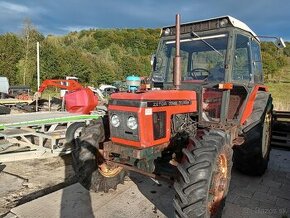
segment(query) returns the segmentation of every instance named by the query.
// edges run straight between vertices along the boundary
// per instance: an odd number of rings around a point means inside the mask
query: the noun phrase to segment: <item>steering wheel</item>
[[[203,80],[207,79],[210,74],[210,71],[204,68],[196,68],[192,69],[189,73],[189,76],[193,78],[194,79],[199,80]]]

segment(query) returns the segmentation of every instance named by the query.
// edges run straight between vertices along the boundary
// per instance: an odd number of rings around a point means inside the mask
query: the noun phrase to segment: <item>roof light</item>
[[[220,23],[220,27],[226,27],[229,21],[227,21],[229,20],[225,18],[221,20]]]
[[[166,28],[164,32],[164,33],[167,37],[170,33],[170,28]]]

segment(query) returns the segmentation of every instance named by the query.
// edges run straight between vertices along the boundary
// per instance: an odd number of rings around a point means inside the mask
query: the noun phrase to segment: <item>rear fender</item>
[[[268,87],[261,85],[257,85],[252,89],[251,93],[250,93],[243,111],[240,122],[241,125],[249,125],[245,123],[250,117],[252,113],[254,108],[254,104],[257,96],[257,93],[260,91],[268,92]]]
[[[256,96],[252,111],[250,115],[244,123],[243,126],[243,132],[245,133],[257,125],[260,124],[262,125],[262,121],[263,121],[265,116],[267,112],[271,111],[273,107],[272,104],[272,98],[269,92],[262,91],[258,91],[256,94]]]

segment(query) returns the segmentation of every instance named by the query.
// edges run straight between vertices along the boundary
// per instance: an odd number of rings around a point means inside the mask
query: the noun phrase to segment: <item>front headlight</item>
[[[110,120],[113,127],[118,127],[120,125],[120,121],[119,117],[115,114],[111,116],[111,120]]]
[[[137,129],[138,126],[136,118],[134,116],[130,116],[127,121],[127,127],[133,130]]]

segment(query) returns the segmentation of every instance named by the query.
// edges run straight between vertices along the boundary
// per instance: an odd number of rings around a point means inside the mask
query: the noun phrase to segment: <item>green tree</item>
[[[279,79],[281,73],[281,69],[287,64],[287,59],[284,51],[275,47],[275,45],[271,42],[262,42],[261,45],[262,57],[263,65],[263,69],[266,81],[272,80],[276,78],[277,79]]]
[[[42,80],[49,79],[51,79],[64,78],[64,74],[61,67],[63,65],[61,55],[64,53],[62,52],[63,48],[58,46],[58,45],[48,40],[44,40],[40,45],[40,68],[41,76]]]
[[[16,76],[20,73],[18,72],[17,63],[19,62],[23,55],[23,41],[18,37],[14,34],[10,33],[6,33],[8,34],[0,35],[0,75],[3,76],[7,77],[9,80],[10,84],[17,84],[20,82]]]
[[[272,78],[275,73],[276,71],[277,73],[278,67],[277,62],[273,59],[272,55],[266,52],[262,52],[263,66],[264,76],[265,74],[265,79],[268,80]]]
[[[18,67],[19,73],[18,78],[22,78],[22,83],[25,85],[29,85],[35,88],[36,86],[36,43],[44,40],[44,36],[34,27],[29,19],[25,19],[24,22],[23,27],[23,31],[21,37],[24,43],[24,56],[19,62]]]
[[[80,81],[87,82],[88,80],[88,76],[90,73],[88,62],[87,63],[86,57],[81,51],[81,50],[73,48],[65,48],[67,49],[62,49],[59,58],[61,64],[60,69],[60,75],[63,79],[64,76],[74,76],[79,77]]]

